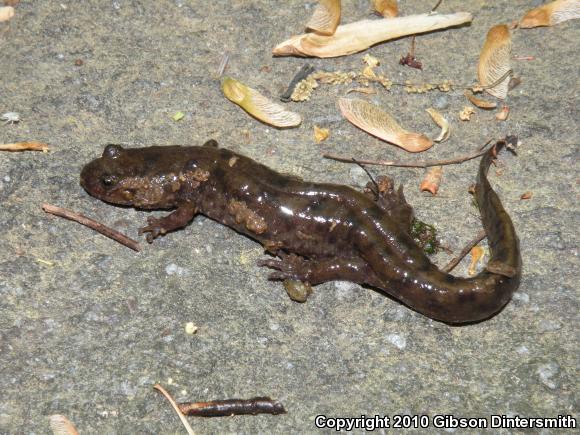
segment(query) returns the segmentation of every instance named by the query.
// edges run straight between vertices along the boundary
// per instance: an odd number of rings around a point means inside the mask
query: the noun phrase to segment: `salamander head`
[[[120,205],[132,206],[145,209],[170,208],[176,205],[178,191],[180,190],[183,178],[180,173],[187,158],[186,148],[174,146],[125,149],[118,145],[107,145],[101,157],[90,162],[83,168],[80,177],[80,184],[90,195],[107,202]]]

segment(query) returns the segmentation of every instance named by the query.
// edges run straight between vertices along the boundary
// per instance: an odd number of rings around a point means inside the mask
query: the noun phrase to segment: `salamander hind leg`
[[[393,220],[399,223],[401,229],[409,233],[414,213],[412,208],[406,201],[403,191],[403,187],[401,184],[397,190],[391,177],[383,176],[378,176],[375,183],[371,182],[367,183],[364,193],[368,196],[374,199],[378,207],[382,210]]]
[[[147,219],[148,225],[139,229],[139,234],[146,234],[146,240],[150,243],[159,236],[171,231],[184,227],[192,220],[196,213],[195,206],[188,204],[179,207],[169,215],[161,218],[150,217]]]

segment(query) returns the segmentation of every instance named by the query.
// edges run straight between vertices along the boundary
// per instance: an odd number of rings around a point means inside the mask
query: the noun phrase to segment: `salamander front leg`
[[[170,214],[161,218],[150,217],[147,219],[148,225],[139,229],[139,235],[146,233],[146,240],[150,243],[159,236],[171,231],[184,227],[192,220],[196,213],[195,207],[191,204],[188,204],[180,206]]]
[[[295,254],[287,254],[280,250],[279,255],[280,259],[266,259],[258,261],[258,265],[267,267],[277,270],[269,275],[269,279],[274,280],[296,280],[309,283],[315,285],[330,281],[342,280],[371,285],[375,286],[379,286],[379,281],[375,274],[367,263],[363,260],[359,258],[338,258],[316,259],[306,259]]]

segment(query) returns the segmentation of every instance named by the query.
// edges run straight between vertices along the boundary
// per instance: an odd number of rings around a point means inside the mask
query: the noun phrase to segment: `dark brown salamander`
[[[413,209],[406,202],[401,189],[394,191],[392,183],[377,196],[368,195],[343,185],[311,183],[280,174],[248,158],[218,146],[212,139],[202,147],[158,146],[125,150],[119,145],[107,145],[102,156],[83,167],[80,183],[89,194],[107,202],[144,209],[177,209],[164,218],[148,218],[148,225],[140,230],[150,242],[158,236],[185,226],[199,213],[230,227],[258,241],[270,252],[280,258],[261,261],[262,265],[275,269],[271,279],[291,279],[317,284],[333,280],[346,280],[379,288],[426,316],[450,323],[464,323],[485,319],[497,313],[509,300],[519,284],[521,272],[519,245],[513,224],[487,179],[487,171],[498,150],[504,145],[501,141],[481,159],[475,193],[491,250],[491,259],[485,271],[470,279],[457,278],[437,269],[414,242],[409,232]]]

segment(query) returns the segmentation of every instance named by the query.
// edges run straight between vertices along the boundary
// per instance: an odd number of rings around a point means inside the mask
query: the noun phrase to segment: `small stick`
[[[441,269],[444,272],[448,273],[452,271],[460,262],[471,250],[475,246],[480,242],[487,237],[485,230],[481,230],[476,236],[476,237],[467,244],[459,254],[459,255],[453,258],[446,266]]]
[[[520,61],[531,61],[536,60],[535,56],[522,56],[514,55],[512,58],[512,59]]]
[[[0,144],[0,151],[25,151],[29,150],[34,151],[41,151],[45,152],[49,149],[47,144],[35,141],[31,141],[29,142],[21,142],[4,144]]]
[[[452,159],[437,160],[431,161],[402,162],[383,160],[366,160],[356,159],[356,164],[389,166],[398,167],[425,168],[435,166],[441,166],[457,164],[480,157],[487,152],[490,148],[485,148],[476,153]],[[352,157],[340,156],[326,153],[322,155],[325,158],[348,163],[353,163],[354,158]]]
[[[432,8],[431,13],[435,12],[438,7],[439,7],[443,0],[438,0],[434,7]]]
[[[170,395],[161,385],[156,384],[152,387],[163,394],[164,396],[170,403],[178,415],[181,421],[189,435],[195,435],[194,431],[189,424],[187,420],[174,400]]]
[[[187,402],[178,404],[180,411],[184,414],[190,416],[216,417],[220,416],[243,415],[269,414],[276,415],[286,413],[286,411],[281,403],[273,400],[269,397],[255,397],[250,399],[234,399],[220,400],[205,402]]]
[[[296,87],[299,82],[305,79],[315,70],[314,67],[309,64],[305,64],[298,72],[291,81],[286,91],[279,99],[284,102],[291,102],[291,97]]]
[[[45,212],[77,222],[90,228],[138,252],[141,250],[140,246],[138,242],[117,231],[83,215],[60,207],[45,203],[42,204],[42,208]]]

